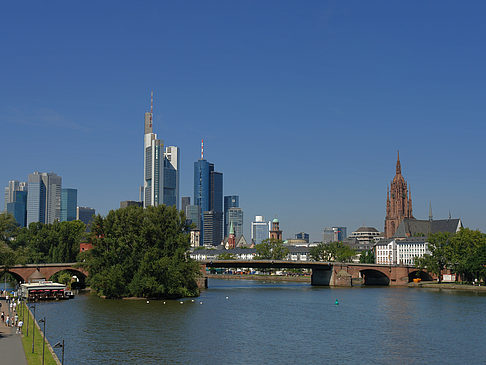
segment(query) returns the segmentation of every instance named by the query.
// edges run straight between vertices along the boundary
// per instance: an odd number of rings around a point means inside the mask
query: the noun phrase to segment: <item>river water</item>
[[[486,296],[475,293],[443,290],[381,287],[367,288],[318,288],[305,283],[269,283],[253,281],[232,281],[209,279],[209,289],[193,300],[169,301],[115,300],[104,300],[92,295],[80,295],[69,301],[39,303],[36,310],[37,318],[45,316],[47,320],[47,336],[51,344],[65,339],[65,364],[371,364],[486,364]]]

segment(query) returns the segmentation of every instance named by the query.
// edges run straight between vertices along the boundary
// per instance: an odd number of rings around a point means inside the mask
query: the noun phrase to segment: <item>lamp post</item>
[[[33,308],[33,328],[32,333],[33,337],[32,344],[32,353],[34,353],[35,334],[35,327],[34,329],[35,323],[35,311],[36,307],[35,304],[30,307]]]
[[[44,365],[44,354],[45,348],[46,334],[45,330],[46,324],[46,318],[44,317],[43,319],[39,320],[39,323],[43,323],[43,340],[42,357],[42,365]]]
[[[63,365],[64,359],[64,347],[65,349],[64,342],[64,338],[61,345],[61,342],[57,342],[53,347],[54,348],[62,348],[62,354],[61,365]]]

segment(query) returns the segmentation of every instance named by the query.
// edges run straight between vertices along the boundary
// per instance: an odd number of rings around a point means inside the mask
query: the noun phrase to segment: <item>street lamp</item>
[[[32,344],[32,353],[34,353],[35,334],[35,327],[34,329],[35,321],[35,312],[36,306],[35,304],[30,307],[33,308],[33,328],[32,333],[33,337]]]
[[[61,365],[63,365],[64,359],[64,348],[65,348],[64,344],[64,340],[63,338],[62,343],[61,342],[57,342],[53,347],[54,348],[62,348],[62,354]]]
[[[43,323],[43,341],[42,358],[42,365],[44,365],[44,353],[45,349],[46,335],[45,329],[46,325],[46,318],[44,317],[43,319],[39,320],[39,323]]]

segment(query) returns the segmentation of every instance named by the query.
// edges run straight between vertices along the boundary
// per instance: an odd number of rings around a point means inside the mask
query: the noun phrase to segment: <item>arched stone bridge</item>
[[[419,277],[423,280],[432,280],[436,278],[435,276],[420,270],[413,266],[384,265],[376,264],[347,263],[331,262],[288,261],[279,260],[214,260],[210,261],[201,261],[202,272],[205,273],[207,268],[230,268],[279,269],[292,268],[296,269],[303,268],[312,270],[311,285],[334,286],[348,286],[364,284],[373,285],[405,286],[414,278]]]
[[[78,263],[49,263],[45,264],[35,264],[17,265],[8,267],[6,271],[11,274],[20,282],[29,282],[29,278],[35,273],[35,277],[42,277],[48,280],[55,274],[61,271],[68,270],[75,273],[84,275],[83,276],[88,277],[88,272],[82,268],[78,267]],[[0,267],[0,271],[4,271],[4,267]]]

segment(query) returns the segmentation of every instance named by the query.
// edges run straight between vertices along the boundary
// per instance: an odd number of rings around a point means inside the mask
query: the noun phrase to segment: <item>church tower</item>
[[[385,222],[385,237],[390,239],[394,235],[399,225],[404,218],[414,218],[412,214],[412,204],[411,193],[407,187],[407,183],[401,173],[401,166],[398,152],[396,167],[396,174],[392,181],[390,186],[387,190],[386,215]]]

